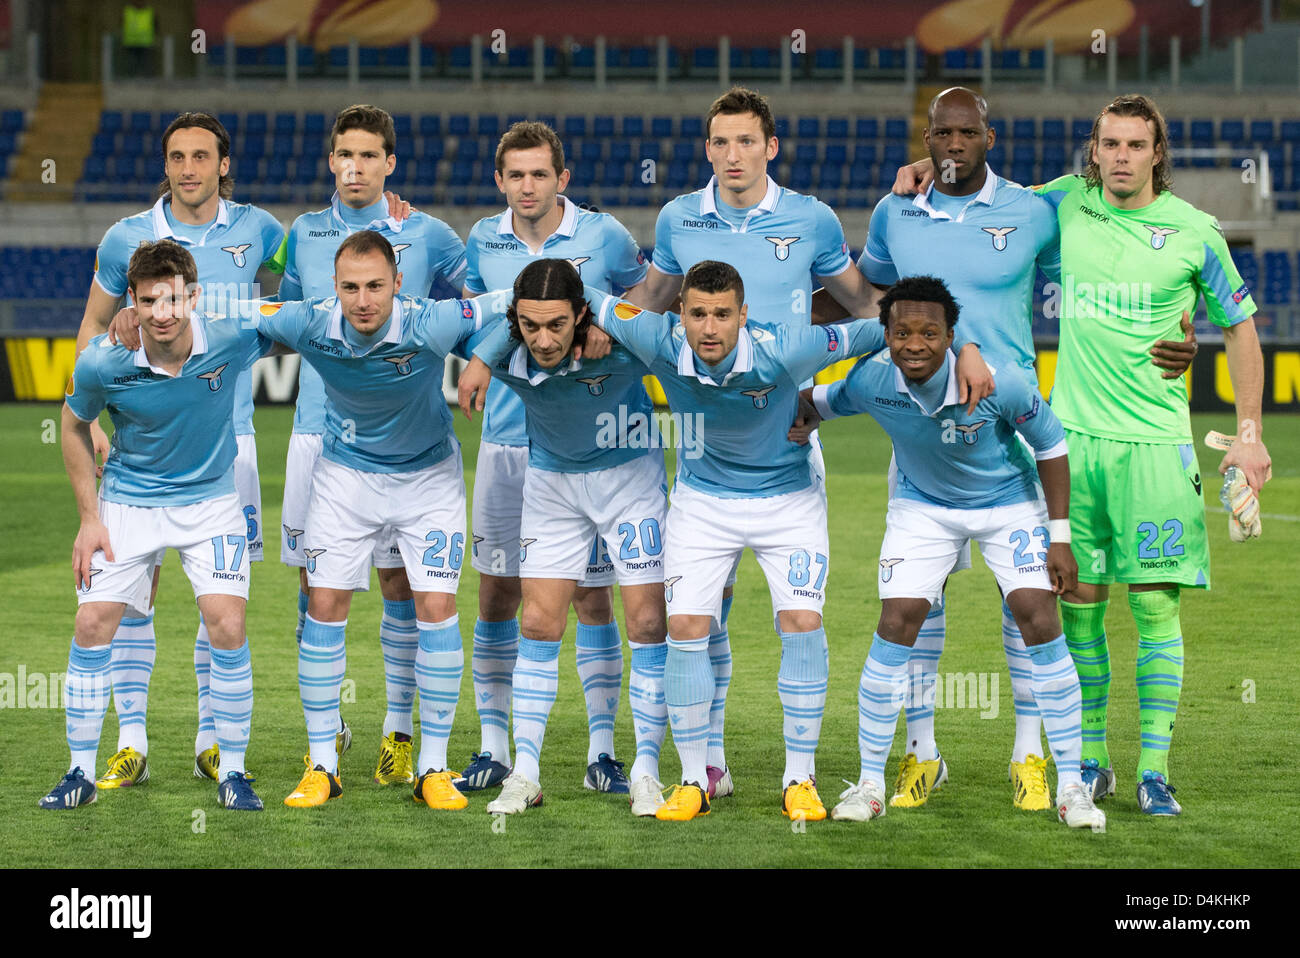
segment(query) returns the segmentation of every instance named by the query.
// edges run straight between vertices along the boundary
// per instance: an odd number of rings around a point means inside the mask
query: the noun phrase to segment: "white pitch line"
[[[1300,522],[1300,516],[1280,514],[1260,513],[1260,518],[1267,518],[1271,520],[1291,522]],[[1227,515],[1226,511],[1221,508],[1206,506],[1205,511],[1208,513],[1221,513]]]

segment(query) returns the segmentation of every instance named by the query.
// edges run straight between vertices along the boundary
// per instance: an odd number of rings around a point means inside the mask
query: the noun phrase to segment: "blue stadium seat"
[[[657,140],[643,140],[639,141],[639,148],[637,152],[640,159],[650,159],[657,163],[661,160],[661,143]]]
[[[843,140],[848,138],[849,134],[849,122],[847,117],[828,117],[826,123],[825,135],[827,139]]]
[[[1012,127],[1012,135],[1015,140],[1032,140],[1037,137],[1036,122],[1034,118],[1018,117],[1013,120]]]
[[[820,117],[801,116],[798,120],[796,129],[798,138],[802,140],[807,139],[811,140],[816,139],[821,136],[820,123]]]
[[[500,117],[494,114],[481,114],[478,116],[477,129],[477,135],[484,136],[494,139],[499,139],[501,134]]]
[[[682,138],[699,140],[704,138],[704,134],[703,119],[697,115],[682,117],[679,124],[679,129],[678,136]]]
[[[859,142],[854,146],[853,163],[858,166],[874,166],[878,161],[878,153],[877,146],[873,143],[867,143]]]
[[[816,142],[811,142],[799,141],[795,147],[795,152],[794,161],[796,165],[805,165],[810,166],[816,164],[818,159],[817,153],[818,151]]]
[[[873,180],[873,166],[864,164],[855,164],[850,169],[849,188],[861,190],[871,188]]]
[[[480,143],[478,139],[472,138],[462,138],[458,143],[456,157],[458,161],[471,161],[479,159],[480,155]]]
[[[718,50],[716,46],[703,46],[693,48],[691,56],[691,65],[688,72],[692,75],[715,74],[718,68]]]
[[[644,134],[644,118],[640,116],[624,116],[622,119],[622,136],[628,138],[641,138]]]
[[[989,128],[993,131],[997,142],[1004,142],[1008,136],[1008,124],[1006,119],[1002,117],[993,117],[988,120]]]
[[[593,136],[601,138],[612,138],[615,134],[615,123],[613,115],[600,115],[593,117],[592,126]]]
[[[885,146],[881,165],[890,169],[891,173],[891,181],[898,168],[908,163],[907,147],[900,143],[890,143]]]
[[[562,135],[566,141],[572,139],[578,138],[586,136],[587,124],[586,116],[576,115],[569,115],[564,118],[564,123]]]
[[[474,171],[474,162],[469,160],[464,160],[458,159],[452,163],[449,180],[450,185],[455,186],[459,186],[467,184],[471,182]]]
[[[1044,144],[1042,151],[1042,177],[1044,181],[1063,175],[1066,171],[1067,156],[1064,146],[1057,144]]]
[[[612,162],[631,162],[632,156],[631,143],[624,139],[610,141],[608,159]]]
[[[1300,143],[1300,120],[1284,120],[1280,123],[1279,136],[1282,141],[1290,143]]]
[[[1270,119],[1266,120],[1251,120],[1249,131],[1249,141],[1253,143],[1271,143],[1275,138],[1276,134],[1274,121]]]
[[[122,113],[119,111],[102,111],[101,115],[99,128],[101,132],[110,133],[117,133],[122,132],[124,126]]]
[[[437,160],[426,156],[421,156],[414,165],[415,173],[415,182],[419,184],[431,185],[437,182]]]
[[[1093,119],[1074,118],[1071,126],[1072,138],[1077,142],[1087,141],[1090,137],[1093,123]]]
[[[1032,48],[1029,50],[1028,63],[1029,70],[1043,70],[1045,67],[1045,51],[1041,48]]]
[[[11,133],[16,133],[21,131],[25,124],[24,112],[19,109],[11,109],[0,112],[0,132]]]
[[[699,145],[689,140],[675,140],[672,147],[671,162],[690,162],[695,159]]]
[[[631,182],[630,164],[626,163],[608,161],[603,164],[601,175],[600,184],[605,187],[616,187],[626,185]]]
[[[671,189],[680,189],[692,182],[691,164],[680,161],[669,163],[667,173],[664,179],[664,185]]]
[[[273,156],[267,160],[265,178],[269,182],[273,184],[281,184],[287,182],[289,178],[288,167],[289,158],[285,156]]]
[[[394,126],[395,134],[400,137],[405,136],[411,136],[414,132],[412,118],[410,114],[403,113],[393,115]]]
[[[1213,145],[1213,122],[1208,119],[1193,119],[1190,125],[1190,139],[1194,147],[1207,147]]]
[[[1010,178],[1013,182],[1023,185],[1029,185],[1035,181],[1033,164],[1019,163],[1021,164],[1012,163]]]
[[[82,179],[87,182],[94,183],[103,182],[106,177],[106,156],[93,154],[86,158],[82,174]]]
[[[307,113],[304,117],[303,128],[304,138],[305,142],[309,142],[311,138],[318,138],[323,137],[327,129],[326,118],[324,114],[320,113]]]
[[[819,48],[814,51],[813,58],[813,71],[814,75],[824,76],[833,75],[841,72],[843,68],[842,50],[838,48]]]
[[[825,146],[823,158],[824,163],[832,165],[844,165],[848,162],[847,147],[845,143],[840,142],[838,143],[830,143]]]
[[[863,140],[876,140],[879,136],[879,121],[874,117],[858,117],[855,123],[855,138],[860,141]]]
[[[395,141],[394,152],[396,156],[405,158],[414,157],[416,153],[415,138],[408,134],[404,135],[397,135]]]
[[[439,137],[436,138],[426,137],[421,139],[421,147],[418,152],[422,155],[437,160],[441,159],[444,155],[445,151],[445,145],[443,140]]]
[[[244,135],[263,136],[267,133],[268,125],[268,118],[266,113],[262,112],[250,112],[245,117],[243,131]]]
[[[101,132],[94,135],[92,142],[92,149],[93,153],[102,156],[110,155],[116,151],[116,137],[114,134]]]
[[[436,114],[425,114],[420,116],[418,126],[420,136],[427,139],[432,138],[441,137],[442,133],[442,127],[441,116]]]
[[[1012,152],[1012,165],[1022,165],[1026,164],[1031,165],[1035,162],[1036,156],[1035,146],[1032,142],[1024,143],[1018,141],[1013,145]]]
[[[301,185],[312,184],[317,178],[317,166],[320,161],[316,158],[305,156],[299,156],[296,161],[294,177],[294,183]]]
[[[153,118],[152,114],[147,111],[133,111],[130,115],[129,122],[127,128],[127,132],[143,134],[150,132],[152,128]]]
[[[1044,142],[1063,142],[1065,138],[1065,122],[1063,118],[1049,118],[1045,117],[1042,121],[1041,137]]]
[[[657,116],[652,118],[651,123],[651,134],[654,138],[661,139],[665,139],[673,136],[673,122],[671,117],[663,116]]]
[[[1006,162],[1006,151],[1004,146],[1000,140],[986,153],[986,162],[993,167],[995,171],[1001,171]]]
[[[142,156],[148,152],[145,139],[145,135],[141,133],[127,132],[122,135],[119,150],[123,154],[130,156]]]
[[[779,116],[774,118],[774,133],[780,139],[784,139],[790,137],[790,127],[789,118],[784,116]]]
[[[596,165],[595,161],[584,161],[580,160],[572,164],[572,173],[571,181],[581,188],[585,188],[594,182],[597,176]]]
[[[577,160],[594,163],[602,159],[604,141],[599,139],[587,138],[579,142],[575,151]]]
[[[1245,123],[1242,119],[1226,119],[1220,121],[1218,139],[1222,142],[1232,145],[1239,145],[1246,142]]]
[[[885,126],[885,138],[888,140],[907,140],[909,136],[908,123],[907,119],[900,117],[891,117],[886,119]]]
[[[448,119],[448,126],[447,131],[450,136],[465,137],[469,135],[471,127],[471,121],[469,115],[465,114],[452,114]]]
[[[791,168],[788,180],[789,188],[799,192],[810,192],[813,184],[813,167],[809,165],[796,165]]]
[[[297,118],[294,113],[281,112],[276,114],[274,122],[273,131],[277,136],[287,135],[291,136],[297,131]]]
[[[1171,145],[1180,145],[1185,138],[1186,134],[1184,121],[1180,119],[1167,120],[1167,130]]]
[[[236,137],[240,130],[238,113],[230,112],[222,112],[217,115],[218,121],[224,126],[226,130],[232,138]]]
[[[844,178],[843,173],[843,166],[822,164],[819,170],[818,187],[819,191],[838,189],[842,186]]]

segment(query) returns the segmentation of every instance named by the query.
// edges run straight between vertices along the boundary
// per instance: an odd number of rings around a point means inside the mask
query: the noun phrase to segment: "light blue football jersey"
[[[660,381],[674,414],[702,417],[695,428],[700,448],[678,458],[678,480],[709,495],[725,498],[764,498],[801,490],[812,485],[807,448],[787,440],[787,432],[796,414],[800,384],[833,363],[880,348],[884,343],[883,328],[875,318],[822,326],[802,326],[786,323],[767,327],[751,321],[741,331],[730,370],[720,381],[715,381],[690,348],[677,314],[648,312],[588,286],[586,293],[589,303],[600,303],[597,320],[610,336],[641,360]]]
[[[495,289],[510,289],[522,268],[538,258],[565,258],[576,267],[584,282],[618,294],[644,280],[648,267],[647,260],[628,231],[610,214],[584,210],[561,196],[564,212],[559,226],[535,254],[514,234],[512,210],[479,220],[471,230],[466,246],[467,268],[465,287],[475,295]],[[488,387],[481,440],[501,445],[526,446],[530,442],[525,426],[524,406],[518,396],[503,384]]]
[[[207,313],[223,314],[229,301],[255,299],[262,295],[255,285],[258,268],[264,264],[274,269],[273,260],[285,234],[282,225],[268,212],[255,206],[219,200],[216,218],[210,223],[196,228],[176,221],[170,212],[170,195],[160,198],[151,209],[118,221],[106,232],[97,250],[94,279],[105,292],[118,297],[126,295],[128,262],[138,245],[168,238],[183,244],[195,259],[199,283],[203,290],[201,306]],[[236,384],[235,425],[237,436],[254,433],[251,372],[243,369]]]
[[[653,410],[642,381],[648,373],[647,366],[625,349],[615,344],[609,355],[598,360],[571,360],[563,363],[554,371],[541,370],[530,363],[527,347],[512,336],[508,324],[503,322],[475,349],[475,354],[492,368],[493,376],[520,399],[525,411],[530,468],[563,473],[587,472],[612,468],[663,448],[653,425]]]
[[[940,372],[947,382],[939,405],[928,411],[886,350],[858,360],[845,379],[813,388],[814,403],[824,418],[867,412],[892,438],[898,469],[897,496],[957,509],[986,508],[1034,500],[1040,496],[1036,464],[1016,435],[1018,431],[1033,448],[1038,458],[1052,458],[1066,454],[1064,429],[1028,377],[1012,375],[998,378],[996,392],[980,401],[971,415],[958,400],[955,355],[950,351]]]
[[[415,210],[405,222],[389,217],[385,199],[357,211],[342,204],[336,192],[329,208],[298,216],[285,239],[284,276],[277,299],[284,301],[334,297],[334,256],[343,240],[354,232],[370,228],[383,234],[393,245],[402,282],[402,294],[422,298],[427,296],[439,279],[460,292],[466,266],[464,244],[445,222]],[[318,373],[309,363],[301,363],[293,433],[320,434],[326,431],[325,390]]]
[[[858,268],[870,282],[886,287],[908,276],[934,275],[942,278],[959,305],[961,327],[995,366],[1015,364],[1034,377],[1033,296],[1037,266],[1054,281],[1059,277],[1060,261],[1059,230],[1052,205],[1032,191],[999,177],[990,169],[982,190],[969,197],[950,197],[933,189],[912,198],[887,194],[874,209]]]
[[[766,194],[738,227],[720,214],[714,176],[702,190],[677,197],[664,206],[657,219],[653,264],[662,274],[681,275],[702,260],[718,260],[728,263],[740,272],[750,313],[768,325],[808,325],[815,276],[835,276],[852,266],[842,227],[833,210],[815,198],[780,187],[768,176]]]
[[[322,454],[333,461],[364,472],[394,473],[426,469],[451,455],[457,447],[442,386],[445,357],[455,349],[473,349],[482,333],[483,310],[477,300],[434,300],[395,296],[391,318],[366,347],[356,347],[345,335],[341,305],[333,298],[259,304],[259,330],[267,337],[295,349],[321,376],[326,398]]]
[[[149,507],[185,505],[236,493],[233,468],[237,450],[233,417],[239,376],[273,347],[271,342],[237,319],[212,317],[197,312],[192,316],[193,344],[190,356],[175,377],[149,363],[143,345],[134,351],[109,343],[106,333],[93,338],[78,358],[64,399],[78,419],[91,422],[107,407],[114,426],[110,451],[105,463],[100,493],[106,501]]]

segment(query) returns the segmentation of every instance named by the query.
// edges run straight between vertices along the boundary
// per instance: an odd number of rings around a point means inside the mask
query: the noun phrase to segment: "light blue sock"
[[[200,619],[193,657],[198,693],[198,728],[195,741],[195,752],[196,756],[217,744],[217,736],[215,723],[213,719],[210,691],[211,645],[205,622],[200,614]]]
[[[249,645],[246,638],[241,647],[231,650],[211,649],[210,695],[220,757],[218,780],[224,782],[229,772],[245,772],[245,757],[250,735],[253,704],[253,688]]]
[[[321,623],[307,615],[299,645],[298,670],[299,688],[308,732],[311,766],[319,766],[332,773],[337,773],[337,754],[334,740],[337,733],[340,690],[346,667],[345,636],[347,622]]]
[[[912,650],[906,646],[885,641],[877,634],[873,634],[873,641],[860,678],[859,695],[859,744],[861,764],[859,784],[869,781],[875,782],[883,791],[885,787],[884,771],[895,734],[898,716],[908,686],[908,664]]]
[[[1064,635],[1062,634],[1050,642],[1029,647],[1028,652],[1031,662],[1033,694],[1040,713],[1057,770],[1058,790],[1073,784],[1081,784],[1080,767],[1082,744],[1082,699],[1079,678]]]
[[[1029,753],[1042,758],[1041,716],[1033,695],[1030,655],[1018,626],[1010,609],[1004,601],[1002,605],[1002,637],[1011,683],[1015,717],[1015,738],[1012,761],[1023,763]]]
[[[381,648],[383,654],[387,709],[383,725],[384,737],[395,732],[413,736],[412,714],[416,689],[414,666],[418,645],[415,606],[413,600],[395,601],[384,599],[380,631]]]
[[[558,687],[558,660],[560,643],[535,640],[521,637],[518,644],[518,654],[513,675],[513,723],[515,754],[514,771],[535,783],[540,783],[540,755],[550,711],[555,701]]]
[[[799,633],[781,633],[782,653],[778,679],[778,690],[784,716],[783,726],[786,750],[786,762],[781,783],[783,787],[810,779],[812,771],[812,761],[818,744],[825,707],[828,678],[828,660],[824,650],[825,632],[820,628],[814,631]]]
[[[727,626],[723,624],[718,630],[710,635],[708,641],[708,654],[714,681],[714,690],[710,708],[709,723],[710,727],[707,748],[707,765],[722,769],[726,768],[724,740],[726,702],[732,674],[732,656]],[[731,598],[723,598],[723,618],[724,624],[731,603]]]
[[[495,761],[510,766],[510,706],[512,690],[512,677],[516,662],[519,636],[519,624],[516,618],[495,622],[476,620],[473,640],[472,677],[481,735],[480,753],[490,753]]]
[[[906,696],[904,700],[906,720],[906,751],[916,754],[918,761],[930,761],[938,757],[934,728],[934,715],[935,688],[938,676],[938,662],[944,646],[946,626],[945,597],[941,596],[927,615],[911,652]]]
[[[88,649],[78,646],[74,641],[70,649],[65,682],[65,720],[67,741],[71,755],[69,771],[78,766],[92,782],[96,777],[96,761],[103,721],[108,708],[111,686],[111,645]]]
[[[588,764],[595,762],[603,752],[614,758],[614,728],[621,692],[623,673],[622,639],[616,622],[598,626],[585,625],[579,621],[576,628],[576,661],[578,677],[582,685],[588,717],[589,737]]]
[[[307,593],[300,590],[298,594],[297,605],[297,622],[295,634],[296,641],[300,643],[301,641],[309,604],[309,597]]]
[[[447,770],[447,748],[457,706],[464,665],[463,645],[458,626],[458,616],[436,623],[416,622],[419,632],[415,671],[420,700],[419,704],[421,735],[418,774]]]
[[[716,685],[708,656],[708,639],[681,641],[667,638],[664,685],[669,720],[676,748],[682,763],[682,784],[693,783],[707,789],[707,756],[710,708]]]
[[[647,775],[659,781],[659,758],[668,723],[665,693],[665,666],[667,647],[665,643],[645,644],[631,643],[631,674],[629,682],[629,696],[635,732],[636,756],[630,775],[632,783]]]
[[[114,705],[119,721],[118,749],[133,748],[146,756],[148,751],[146,719],[150,681],[156,658],[156,640],[154,628],[154,616],[151,612],[148,616],[122,619],[111,644],[111,671]]]

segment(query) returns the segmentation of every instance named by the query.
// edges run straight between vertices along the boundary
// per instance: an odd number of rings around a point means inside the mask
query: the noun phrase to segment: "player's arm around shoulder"
[[[91,556],[101,549],[110,561],[114,558],[108,532],[100,518],[95,483],[97,473],[94,443],[90,431],[105,403],[97,361],[102,349],[110,348],[101,339],[92,343],[93,354],[79,358],[67,388],[61,415],[61,452],[73,492],[80,520],[79,530],[74,542],[72,562],[78,588],[90,582]]]
[[[1087,188],[1087,181],[1085,177],[1079,174],[1067,173],[1041,185],[1036,185],[1030,188],[1054,207],[1059,207],[1063,200],[1072,193],[1079,192]]]

